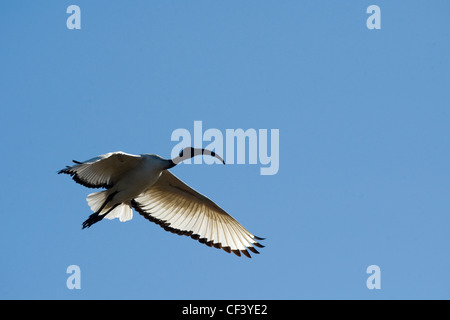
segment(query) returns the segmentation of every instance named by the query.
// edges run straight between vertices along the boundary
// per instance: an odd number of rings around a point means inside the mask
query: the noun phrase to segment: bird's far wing
[[[73,166],[68,166],[64,169],[60,170],[58,174],[64,173],[71,175],[74,181],[86,187],[93,188],[111,188],[117,180],[119,178],[127,171],[137,166],[143,159],[139,156],[125,153],[120,151],[118,152],[113,152],[102,155],[83,162],[74,161],[75,165]]]
[[[241,252],[246,256],[251,257],[247,250],[248,249],[254,253],[259,253],[254,247],[264,247],[255,240],[264,240],[248,232],[243,226],[211,200],[192,189],[167,170],[165,170],[159,179],[153,186],[133,200],[132,204],[136,211],[137,211],[147,219],[158,224],[168,231],[181,235],[189,236],[194,239],[211,247],[221,248],[228,252],[232,251],[239,256]]]

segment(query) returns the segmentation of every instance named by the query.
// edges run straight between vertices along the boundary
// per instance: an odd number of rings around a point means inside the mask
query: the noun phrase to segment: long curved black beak
[[[174,164],[175,165],[187,159],[189,159],[195,156],[202,155],[206,155],[214,157],[218,159],[225,165],[225,161],[218,155],[213,151],[201,148],[186,147],[180,151],[179,156],[171,160]]]

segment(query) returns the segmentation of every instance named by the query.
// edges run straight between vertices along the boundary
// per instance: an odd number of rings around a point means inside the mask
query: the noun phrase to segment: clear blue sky
[[[448,22],[449,1],[73,1],[3,1],[0,5],[0,90],[2,155],[1,159],[0,298],[25,299],[450,299],[450,238],[450,30]],[[205,129],[280,129],[280,165],[278,175],[260,176],[259,165],[179,165],[172,172],[223,207],[254,234],[267,238],[263,249],[251,259],[238,257],[167,232],[136,214],[131,222],[103,221],[84,231],[80,225],[91,213],[84,197],[92,191],[55,172],[75,160],[85,160],[106,152],[155,153],[168,158],[175,143],[170,136],[177,127],[193,130],[194,120],[201,120]],[[81,290],[66,289],[66,267],[75,264],[81,267]],[[73,3],[81,7],[81,30],[66,29],[67,7]],[[367,8],[374,3],[381,8],[381,30],[366,29]],[[368,290],[366,268],[375,264],[381,268],[381,290]]]

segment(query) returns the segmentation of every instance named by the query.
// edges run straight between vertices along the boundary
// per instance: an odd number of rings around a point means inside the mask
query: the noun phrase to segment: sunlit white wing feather
[[[228,252],[232,251],[239,256],[241,252],[248,257],[250,257],[247,249],[255,253],[259,253],[254,247],[264,247],[255,240],[263,240],[246,230],[243,226],[211,200],[192,189],[168,171],[164,171],[158,181],[150,188],[132,201],[133,207],[147,219],[158,224],[168,231],[181,235],[187,235],[209,246],[213,246],[217,248],[221,248]]]
[[[60,170],[58,173],[63,173],[71,175],[74,181],[84,186],[91,188],[109,188],[125,173],[138,165],[143,159],[139,156],[128,154],[120,151],[118,152],[113,152],[102,155],[83,162],[73,161],[77,164],[73,166],[68,166],[64,169]]]

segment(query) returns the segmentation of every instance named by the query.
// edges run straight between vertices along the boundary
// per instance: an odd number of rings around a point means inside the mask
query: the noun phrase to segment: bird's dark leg
[[[99,209],[95,213],[91,214],[87,220],[83,222],[82,227],[83,225],[82,229],[88,227],[88,228],[97,222],[101,220],[109,213],[120,204],[116,204],[104,214],[100,215],[100,213],[104,208],[113,198],[118,192],[117,190],[109,195],[108,196],[105,201]]]

